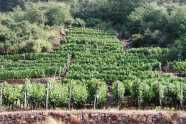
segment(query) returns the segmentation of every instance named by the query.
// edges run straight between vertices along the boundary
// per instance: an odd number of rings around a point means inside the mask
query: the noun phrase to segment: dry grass
[[[64,123],[60,121],[53,118],[54,117],[49,116],[49,118],[48,116],[46,120],[42,122],[38,122],[37,124],[64,124]]]

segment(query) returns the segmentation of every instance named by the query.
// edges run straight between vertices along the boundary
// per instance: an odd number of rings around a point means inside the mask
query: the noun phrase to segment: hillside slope
[[[177,70],[176,69],[184,73],[184,68],[178,64],[185,62],[181,61],[172,60],[169,55],[170,50],[167,48],[140,48],[124,49],[122,43],[116,38],[115,34],[94,29],[80,28],[73,28],[68,30],[66,40],[61,43],[60,49],[52,53],[35,53],[15,54],[11,55],[9,54],[0,56],[0,62],[1,66],[0,73],[0,80],[34,78],[59,77],[66,80],[67,84],[63,85],[58,89],[54,89],[50,92],[56,91],[61,96],[61,87],[68,96],[62,96],[59,99],[54,97],[54,100],[59,100],[64,97],[66,100],[71,99],[69,87],[74,87],[74,99],[78,99],[76,104],[93,103],[94,101],[95,95],[101,98],[100,102],[104,104],[107,99],[110,106],[110,102],[116,102],[113,100],[122,100],[124,95],[130,98],[128,101],[132,102],[133,105],[141,105],[141,103],[148,105],[178,105],[178,103],[182,106],[186,100],[186,83],[186,77],[179,77],[171,73],[164,73],[164,69],[161,69],[166,65],[171,65],[172,71]],[[81,93],[87,93],[86,99],[81,100]],[[38,86],[43,88],[42,93],[45,94],[46,87],[42,86]],[[113,95],[114,99],[108,100],[108,97]],[[71,85],[75,81],[76,86]],[[123,82],[120,84],[114,82]],[[98,85],[101,81],[102,85]],[[40,97],[45,98],[45,95]],[[106,87],[105,81],[107,85]]]
[[[160,76],[164,76],[160,74],[161,68],[161,62],[165,62],[170,60],[168,54],[170,49],[162,48],[141,48],[125,50],[122,46],[122,43],[116,38],[115,34],[110,33],[99,30],[93,29],[74,28],[69,30],[66,42],[63,42],[60,49],[58,51],[51,53],[28,53],[22,54],[4,55],[0,55],[0,65],[1,63],[0,78],[1,80],[14,79],[30,78],[47,77],[56,76],[63,71],[64,65],[68,60],[68,56],[71,56],[73,60],[69,68],[67,78],[70,79],[80,80],[85,79],[90,79],[94,78],[98,79],[102,79],[106,81],[125,80],[139,78],[149,78]],[[171,63],[172,68],[180,67],[183,73],[184,69],[179,66],[182,62],[184,66],[184,61],[178,62],[176,61]]]

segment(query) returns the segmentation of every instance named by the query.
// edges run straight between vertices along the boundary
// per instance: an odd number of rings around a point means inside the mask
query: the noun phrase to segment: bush
[[[113,83],[112,90],[114,100],[116,103],[120,101],[121,101],[124,96],[125,92],[125,88],[123,82],[117,81]]]
[[[138,104],[138,105],[143,103],[144,104],[155,103],[156,94],[154,86],[155,86],[154,83],[156,83],[152,80],[149,80],[147,79],[143,81],[138,80],[134,81],[131,88],[131,95]]]
[[[107,91],[108,91],[106,83],[100,80],[94,79],[87,81],[87,85],[89,93],[87,94],[89,94],[88,99],[89,102],[93,103],[95,98],[96,96],[97,98],[97,100],[98,104],[102,105],[103,104],[106,102],[107,98]]]
[[[27,7],[25,11],[24,18],[24,19],[29,21],[30,23],[45,24],[47,21],[46,15],[45,15],[47,10],[46,9],[42,9],[42,7],[40,5],[36,4],[31,4],[27,5]]]
[[[59,83],[53,82],[52,82],[49,95],[49,104],[53,106],[54,107],[62,107],[66,105],[67,105],[69,98],[68,90],[68,86],[63,84],[63,85]]]
[[[86,20],[86,26],[89,27],[95,27],[103,22],[101,19],[94,18],[90,18]]]
[[[21,87],[18,86],[5,83],[5,84],[0,85],[3,86],[3,104],[11,106],[10,105],[14,106],[12,105],[15,105],[16,101],[17,103],[21,96]]]
[[[97,92],[97,103],[100,105],[104,105],[107,100],[107,95],[108,89],[106,83],[103,83],[102,85],[98,87]]]
[[[13,10],[16,6],[22,6],[23,8],[24,4],[24,0],[0,0],[0,11],[9,11]]]
[[[102,82],[101,81],[96,79],[92,79],[92,80],[87,81],[88,93],[89,91],[88,96],[88,100],[90,103],[94,103],[93,102],[95,98],[96,92],[98,85],[101,85]]]
[[[51,5],[52,7],[47,9],[46,16],[47,20],[46,24],[51,26],[54,25],[64,25],[66,21],[70,20],[72,17],[70,12],[70,8],[65,4],[56,5],[52,4]]]
[[[48,39],[49,39],[48,32],[41,27],[35,24],[31,24],[27,21],[25,21],[15,22],[15,20],[9,19],[7,20],[3,20],[2,23],[3,25],[0,24],[1,29],[0,34],[0,52],[2,53],[6,53],[25,52],[37,52],[50,51],[52,50],[52,46]]]
[[[181,38],[177,39],[174,45],[173,51],[176,52],[178,60],[179,59],[185,59],[186,57],[186,36],[184,35],[185,36],[181,36]]]
[[[85,27],[86,23],[85,21],[79,18],[76,18],[73,23],[73,26],[81,27]]]
[[[185,73],[186,71],[186,61],[177,61],[170,63],[170,69],[173,71],[181,73]]]
[[[35,40],[27,41],[25,47],[24,45],[23,49],[26,48],[27,48],[27,51],[40,52],[48,52],[52,51],[52,44],[46,40],[38,39],[39,40]]]
[[[151,79],[147,80],[146,80],[140,83],[139,91],[139,95],[142,99],[142,102],[146,104],[153,103],[154,99],[155,101],[156,96],[154,86],[155,81],[153,80],[149,80]]]
[[[166,44],[172,41],[169,41],[169,38],[165,31],[165,30],[162,29],[163,26],[165,29],[168,21],[168,13],[165,7],[157,5],[157,4],[154,3],[143,6],[141,6],[137,8],[128,16],[129,22],[129,29],[128,29],[132,37],[132,44],[134,47],[145,46],[163,46],[168,45]]]
[[[165,84],[164,93],[164,98],[163,103],[166,105],[173,105],[175,101],[176,102],[177,102],[177,98],[175,97],[177,97],[176,88],[176,84],[169,81],[170,82]]]
[[[86,103],[88,95],[88,92],[85,84],[82,84],[82,82],[78,82],[72,81],[73,87],[72,91],[73,101],[75,105],[80,106],[81,106]]]
[[[128,31],[130,34],[132,46],[134,47],[155,46],[166,47],[174,44],[176,39],[180,38],[181,36],[185,34],[186,30],[186,15],[185,13],[186,7],[185,5],[181,6],[179,6],[175,4],[169,4],[169,6],[161,5],[159,5],[155,3],[149,3],[151,4],[146,4],[135,9],[128,17]]]
[[[48,52],[52,51],[52,42],[50,38],[51,37],[51,33],[48,28],[47,30],[47,25],[53,26],[56,25],[60,25],[69,24],[67,23],[69,20],[73,20],[70,11],[70,7],[64,3],[59,3],[56,5],[57,4],[53,2],[49,2],[45,4],[41,3],[29,3],[25,4],[25,8],[23,9],[19,8],[19,7],[14,10],[13,12],[1,13],[0,20],[0,28],[2,29],[0,32],[0,53],[12,53],[33,52]],[[79,23],[83,25],[83,23],[80,19],[78,23]],[[55,36],[58,37],[60,36]]]
[[[28,85],[28,101],[30,105],[32,105],[33,108],[44,106],[45,102],[43,101],[45,101],[45,97],[46,89],[44,85],[35,83],[32,83]]]

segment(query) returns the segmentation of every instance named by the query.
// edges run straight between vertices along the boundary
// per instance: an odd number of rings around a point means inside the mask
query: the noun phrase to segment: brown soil
[[[164,111],[148,110],[142,111],[144,110],[122,110],[120,111],[115,109],[111,109],[109,110],[76,110],[68,111],[58,110],[38,111],[29,111],[9,112],[4,112],[0,113],[0,124],[51,124],[186,124],[186,112],[182,111]]]

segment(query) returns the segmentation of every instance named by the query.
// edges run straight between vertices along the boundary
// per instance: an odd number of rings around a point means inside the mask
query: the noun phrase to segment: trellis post
[[[96,93],[94,101],[94,111],[96,109],[97,99],[97,93]]]
[[[49,89],[50,85],[49,87],[49,81],[47,81],[46,88],[46,110],[48,110],[48,104],[49,102],[48,103],[49,99]]]
[[[2,109],[3,97],[3,84],[1,84],[0,87],[0,111]]]
[[[70,81],[69,92],[69,100],[68,109],[71,110],[71,106],[72,94],[72,81]]]
[[[25,84],[24,99],[24,107],[26,110],[27,106],[27,84]]]

